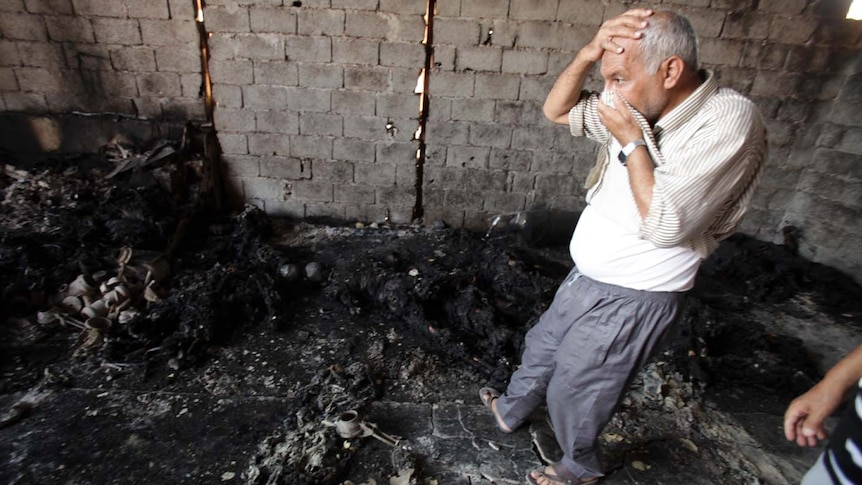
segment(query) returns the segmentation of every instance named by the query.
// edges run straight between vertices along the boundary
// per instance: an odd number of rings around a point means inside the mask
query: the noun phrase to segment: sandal
[[[504,423],[492,406],[493,402],[500,397],[501,393],[495,389],[490,387],[484,387],[479,390],[479,396],[484,406],[490,410],[495,419],[498,428],[505,433],[513,433],[512,429],[507,430],[508,426]]]
[[[558,484],[563,485],[572,485],[592,483],[598,482],[598,477],[583,479],[578,478],[560,463],[551,464],[550,466],[554,473],[547,473],[544,468],[532,471],[527,473],[526,478],[527,482],[532,485],[539,485],[538,479],[543,477],[551,481],[554,485]],[[531,474],[535,472],[540,477],[534,478]]]

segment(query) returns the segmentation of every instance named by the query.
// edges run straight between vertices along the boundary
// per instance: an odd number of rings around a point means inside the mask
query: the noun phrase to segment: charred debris
[[[442,226],[396,226],[384,223],[333,224],[272,218],[250,205],[233,212],[216,210],[213,174],[208,172],[205,152],[186,138],[142,147],[117,138],[95,155],[17,163],[8,155],[0,174],[0,281],[2,296],[0,327],[0,394],[20,394],[66,387],[133,381],[138,388],[157,390],[210,362],[219,351],[252,334],[282,334],[297,347],[286,350],[281,370],[293,379],[269,391],[294,397],[282,427],[261,444],[243,477],[250,483],[338,483],[353,461],[338,435],[320,422],[335,422],[350,410],[366,410],[374,401],[397,395],[403,400],[434,401],[454,372],[500,387],[518,362],[524,333],[548,304],[569,267],[564,241],[538,242],[524,226],[542,227],[540,213],[500,215],[485,235]],[[704,267],[677,338],[645,374],[641,394],[628,397],[625,406],[665,406],[676,388],[678,399],[697,402],[705,391],[730,387],[780,397],[784,403],[819,379],[820,371],[796,337],[775,334],[746,311],[753,301],[790,309],[800,298],[847,325],[854,325],[860,313],[860,288],[843,274],[799,257],[794,250],[795,230],[787,230],[788,244],[774,245],[738,235],[725,242]],[[392,464],[410,484],[422,461],[404,449],[393,448]],[[24,398],[0,417],[0,427],[12,426],[38,410],[38,400]]]

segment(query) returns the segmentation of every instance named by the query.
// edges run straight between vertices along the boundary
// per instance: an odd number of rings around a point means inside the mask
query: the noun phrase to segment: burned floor
[[[522,483],[526,472],[558,454],[541,411],[529,426],[510,435],[499,433],[476,396],[481,385],[503,386],[519,360],[524,334],[547,306],[571,265],[564,242],[542,231],[549,224],[541,214],[504,215],[484,234],[437,225],[341,224],[271,218],[252,206],[227,214],[201,202],[209,194],[203,162],[182,147],[164,143],[141,150],[116,141],[98,155],[22,163],[10,158],[0,176],[2,317],[0,328],[0,479],[6,483],[467,484]],[[796,483],[818,454],[784,442],[780,419],[788,402],[815,383],[826,369],[859,341],[860,289],[847,275],[796,256],[794,241],[801,235],[790,229],[785,245],[773,245],[742,236],[732,236],[704,266],[676,336],[638,377],[600,439],[610,484],[689,483],[717,484]]]

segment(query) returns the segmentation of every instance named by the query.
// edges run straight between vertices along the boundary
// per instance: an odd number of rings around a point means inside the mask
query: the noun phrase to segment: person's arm
[[[826,439],[826,433],[823,427],[823,421],[834,412],[843,399],[845,392],[858,383],[862,376],[862,344],[827,372],[825,377],[807,392],[793,400],[784,414],[784,429],[785,437],[790,441],[795,441],[800,446],[816,446],[819,440]]]
[[[632,9],[619,16],[605,22],[591,41],[578,52],[574,59],[560,75],[548,95],[543,107],[543,112],[547,119],[555,123],[564,125],[568,124],[568,114],[571,109],[579,101],[585,80],[595,64],[601,60],[605,50],[621,53],[623,49],[620,45],[614,42],[614,37],[621,37],[637,39],[642,36],[641,30],[647,26],[647,18],[654,13],[650,9]]]

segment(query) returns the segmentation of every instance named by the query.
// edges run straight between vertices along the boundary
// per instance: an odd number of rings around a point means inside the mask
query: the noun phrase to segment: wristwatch
[[[619,153],[618,158],[620,162],[623,166],[626,166],[627,159],[635,149],[639,146],[647,146],[643,139],[636,139],[625,146]]]

